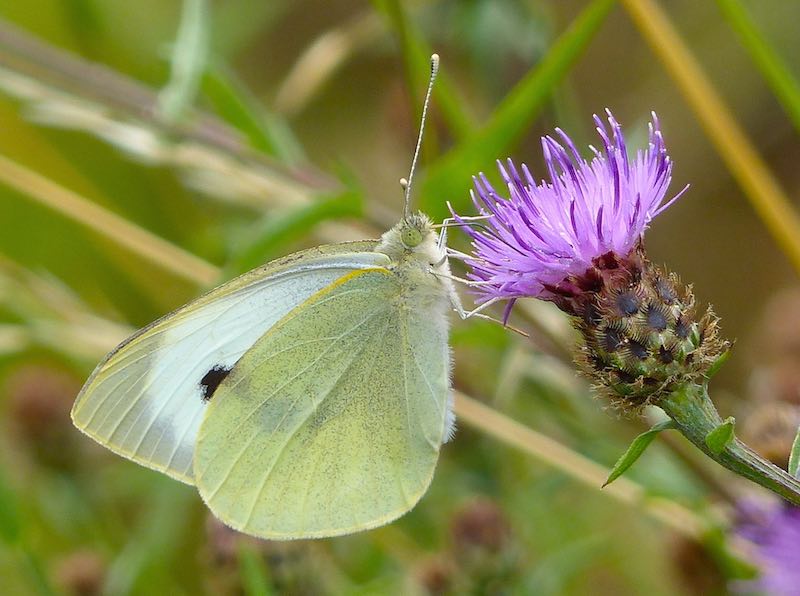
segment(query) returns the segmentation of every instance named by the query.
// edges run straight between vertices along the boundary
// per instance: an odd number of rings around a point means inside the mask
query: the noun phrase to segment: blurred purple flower
[[[667,154],[656,115],[649,126],[649,145],[646,151],[639,150],[633,159],[629,158],[620,126],[607,109],[610,134],[601,118],[593,116],[604,148],[601,152],[590,146],[595,156],[589,161],[582,158],[571,139],[560,129],[555,129],[561,143],[550,136],[541,138],[549,180],[536,183],[527,166],[522,165],[522,177],[510,158],[505,168],[498,160],[499,169],[511,198],[500,197],[482,173],[474,179],[473,203],[482,215],[491,215],[485,225],[471,228],[458,215],[453,214],[472,238],[473,256],[463,258],[471,269],[470,278],[475,281],[488,282],[477,287],[482,301],[530,296],[548,299],[553,288],[571,276],[580,275],[592,266],[594,259],[611,252],[623,258],[635,247],[651,220],[672,204],[683,191],[668,201],[664,200],[671,177],[672,163]]]
[[[740,506],[741,518],[735,532],[754,545],[756,561],[760,568],[761,574],[757,579],[737,583],[735,587],[738,591],[746,593],[758,592],[773,596],[797,596],[800,592],[800,508],[782,502],[770,507],[748,503]]]

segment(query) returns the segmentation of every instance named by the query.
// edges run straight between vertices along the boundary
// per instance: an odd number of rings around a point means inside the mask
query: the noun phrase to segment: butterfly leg
[[[469,287],[478,287],[482,285],[492,285],[492,281],[476,281],[458,277],[448,273],[443,273],[435,270],[447,262],[449,256],[454,256],[460,258],[472,258],[464,253],[447,247],[447,228],[456,225],[461,225],[465,222],[481,220],[491,217],[491,215],[482,215],[480,216],[464,217],[459,221],[453,217],[444,219],[440,225],[440,232],[437,241],[437,247],[443,254],[442,259],[432,267],[431,272],[436,276],[460,283]],[[473,317],[491,321],[522,335],[528,337],[526,333],[488,315],[482,313],[481,311],[500,301],[500,298],[492,298],[469,311],[465,310],[455,289],[451,288],[449,295],[452,308],[463,321]]]
[[[474,257],[458,250],[447,247],[446,250],[448,257],[455,257],[461,260],[470,259],[474,259]]]
[[[439,235],[437,241],[437,248],[441,251],[446,250],[447,236],[447,230],[456,220],[453,218],[447,218],[442,221],[440,230]]]
[[[461,217],[457,219],[454,217],[445,218],[437,227],[441,229],[437,243],[437,247],[441,250],[446,249],[447,233],[447,228],[455,226],[461,226],[471,222],[484,220],[492,217],[492,215],[481,215],[477,216],[469,216]],[[452,208],[449,202],[446,203],[452,213]]]
[[[493,298],[481,304],[474,309],[469,311],[465,310],[454,288],[453,288],[450,294],[450,300],[452,308],[462,320],[472,318],[476,318],[489,321],[500,325],[527,338],[529,336],[526,332],[483,313],[481,311],[502,300],[499,298]]]
[[[452,293],[455,298],[451,297],[451,304],[461,319],[464,320],[471,318],[478,318],[491,321],[503,325],[502,322],[488,315],[482,313],[481,311],[496,303],[501,299],[495,298],[481,304],[474,309],[468,311],[464,308],[455,292]]]
[[[431,272],[435,276],[457,282],[466,286],[471,287],[477,287],[491,285],[497,283],[489,280],[481,281],[476,281],[454,276],[448,273],[444,273],[437,271],[435,271],[432,267]]]

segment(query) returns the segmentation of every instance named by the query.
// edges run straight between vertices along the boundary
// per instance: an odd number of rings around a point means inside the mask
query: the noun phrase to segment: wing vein
[[[247,421],[270,399],[289,384],[305,373],[319,362],[330,350],[335,344],[335,342],[352,333],[372,318],[377,313],[373,313],[365,318],[360,322],[349,330],[330,342],[330,346],[321,352],[319,356],[312,362],[265,397],[245,416],[241,422],[242,425]],[[210,501],[226,480],[228,475],[238,463],[243,454],[249,447],[255,437],[255,433],[239,452],[229,468],[226,475],[215,489],[209,496]],[[271,438],[299,400],[299,395],[270,434]],[[215,461],[222,452],[218,451],[209,462],[209,465]],[[266,358],[257,366],[262,366],[275,356],[273,353],[270,358]],[[237,382],[230,386],[229,390],[235,388],[242,380],[237,378]],[[197,479],[202,478],[202,473]]]
[[[267,471],[265,473],[250,509],[245,525],[249,525],[258,502],[260,500],[269,478],[273,471],[285,454],[286,448],[298,431],[306,422],[310,416],[309,415],[295,427],[280,448],[279,452]],[[352,367],[354,362],[362,355],[366,348],[367,342],[363,342],[361,349],[354,352],[352,356],[345,366],[341,371],[331,386],[320,398],[314,405],[315,412],[321,403],[326,400]],[[378,315],[376,312],[349,331],[340,335],[337,341],[349,335],[367,321]],[[292,410],[299,400],[299,396],[292,404]],[[246,447],[247,449],[252,441],[252,437]],[[281,419],[281,423],[286,419],[286,415]]]

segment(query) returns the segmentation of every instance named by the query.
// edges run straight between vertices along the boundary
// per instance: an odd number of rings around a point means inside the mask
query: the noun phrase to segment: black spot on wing
[[[218,387],[231,371],[232,370],[221,365],[216,365],[208,371],[200,381],[199,385],[202,392],[202,400],[206,402],[210,401]]]

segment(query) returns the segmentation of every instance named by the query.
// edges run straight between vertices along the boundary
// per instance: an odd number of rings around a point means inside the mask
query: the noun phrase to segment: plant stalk
[[[712,459],[733,472],[754,482],[768,489],[794,504],[800,506],[800,480],[760,456],[736,437],[721,452],[715,453],[706,443],[706,436],[723,422],[709,396],[705,385],[685,384],[657,403],[672,418],[680,432],[690,441]]]

